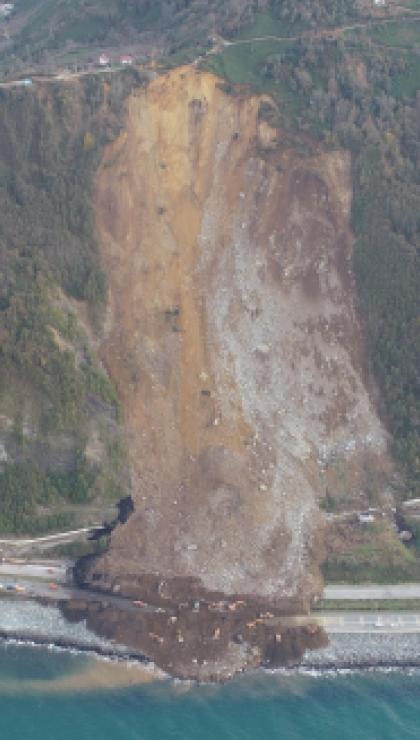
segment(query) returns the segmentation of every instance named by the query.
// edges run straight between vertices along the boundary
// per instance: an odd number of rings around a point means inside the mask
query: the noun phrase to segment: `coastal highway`
[[[27,561],[11,558],[0,561],[0,592],[4,595],[20,598],[48,598],[55,602],[59,600],[81,599],[87,601],[99,601],[134,613],[139,610],[156,611],[155,607],[146,605],[138,607],[131,600],[116,595],[110,595],[85,589],[79,589],[73,585],[71,573],[72,561],[57,560],[53,561]],[[323,610],[307,615],[293,617],[268,619],[267,622],[276,621],[280,624],[306,624],[310,622],[319,624],[330,634],[342,633],[350,634],[376,633],[395,634],[420,633],[420,611],[347,611],[343,610],[333,611]],[[368,586],[326,586],[323,598],[336,599],[385,599],[389,598],[414,599],[420,597],[420,584],[404,584],[400,585]],[[16,592],[12,589],[17,583],[20,590]],[[169,615],[173,610],[167,609]]]
[[[335,612],[337,611],[329,612],[326,611],[312,616],[318,625],[322,625],[328,634],[346,633],[344,634],[353,633],[361,634],[365,633],[386,634],[397,634],[420,633],[420,612],[407,612],[403,611],[385,612]]]
[[[12,558],[0,561],[0,595],[19,599],[38,598],[49,599],[54,602],[75,599],[80,599],[86,601],[98,601],[106,605],[113,605],[125,611],[136,612],[140,610],[151,612],[157,611],[156,607],[146,605],[142,606],[136,605],[129,599],[88,589],[82,589],[73,585],[72,576],[73,561],[25,561]],[[168,614],[172,613],[172,609],[167,609]]]
[[[92,525],[75,530],[71,530],[58,533],[51,534],[30,539],[19,538],[17,539],[10,538],[4,539],[0,539],[0,550],[2,546],[13,547],[17,547],[17,548],[29,545],[35,545],[43,543],[56,543],[57,541],[72,540],[80,536],[89,534],[98,529],[102,528],[104,524],[95,524],[97,525]]]
[[[110,595],[86,589],[82,589],[68,585],[57,583],[53,580],[49,582],[43,580],[15,579],[7,578],[2,581],[0,592],[0,611],[1,609],[1,598],[12,598],[18,600],[39,599],[48,600],[55,604],[60,601],[79,600],[86,602],[99,602],[104,605],[114,606],[123,611],[135,613],[140,611],[152,613],[158,611],[158,608],[149,605],[139,606],[135,604],[129,599],[110,594]],[[17,592],[12,589],[17,585],[20,590]],[[167,610],[168,615],[172,615],[172,609]]]
[[[56,583],[66,583],[69,579],[69,570],[73,567],[73,562],[54,561],[45,563],[35,562],[4,561],[0,563],[0,581],[13,578],[13,581],[21,578],[28,580],[54,581]]]
[[[327,585],[324,589],[323,598],[330,600],[376,600],[399,599],[415,599],[420,598],[420,583],[408,583],[404,584],[397,584],[393,585],[389,584],[382,585],[378,584],[366,585]]]
[[[267,619],[267,623],[277,623],[279,627],[315,623],[323,627],[328,634],[402,634],[415,633],[420,634],[420,612],[346,612],[326,611],[295,617]],[[158,611],[154,606],[145,605],[140,607],[136,605],[129,599],[73,587],[58,583],[51,591],[50,584],[45,581],[21,580],[17,583],[26,590],[17,594],[3,592],[4,596],[20,599],[37,598],[49,599],[53,602],[75,599],[100,602],[104,605],[114,606],[123,611],[135,613],[140,611],[152,613]],[[172,614],[174,610],[170,609],[165,610],[168,615]]]

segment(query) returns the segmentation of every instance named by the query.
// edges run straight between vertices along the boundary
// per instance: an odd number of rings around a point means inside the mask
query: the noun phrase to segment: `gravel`
[[[14,634],[47,636],[52,640],[60,639],[75,643],[91,644],[102,648],[114,646],[111,642],[99,637],[87,628],[85,621],[74,624],[69,622],[62,616],[60,611],[57,607],[49,606],[44,606],[33,601],[2,598],[0,602],[0,631],[4,633],[10,632]]]
[[[374,634],[337,633],[329,635],[329,644],[326,648],[306,652],[301,663],[301,668],[334,669],[346,668],[420,666],[420,633]],[[85,622],[74,624],[67,622],[56,607],[46,606],[30,601],[2,598],[0,602],[0,632],[4,638],[5,634],[28,636],[47,636],[52,642],[56,640],[75,645],[91,646],[101,652],[108,650],[112,653],[124,653],[124,648],[97,636],[87,628]]]
[[[329,635],[329,645],[319,650],[306,652],[302,662],[303,667],[330,668],[393,666],[420,666],[420,634],[416,633],[382,634],[362,634],[340,633]]]

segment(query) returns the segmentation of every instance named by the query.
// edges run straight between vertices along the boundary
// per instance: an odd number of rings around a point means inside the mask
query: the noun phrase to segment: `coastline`
[[[2,599],[3,609],[0,610],[0,643],[8,643],[57,649],[77,652],[89,656],[103,658],[117,663],[134,664],[145,667],[154,667],[156,662],[142,650],[124,645],[121,640],[115,641],[100,637],[88,627],[86,621],[75,624],[64,618],[57,604],[51,603],[47,605],[33,600],[20,600],[12,599]],[[307,650],[301,660],[290,660],[284,669],[312,671],[320,672],[325,671],[420,668],[420,633],[414,632],[385,633],[371,632],[367,633],[327,632],[328,645],[315,650]],[[198,682],[207,680],[205,676],[198,676]],[[276,670],[275,666],[265,665],[268,670]]]
[[[399,633],[395,634],[385,633],[344,633],[328,633],[329,643],[327,647],[310,652],[305,653],[301,666],[309,670],[320,670],[324,671],[337,670],[355,670],[420,668],[420,633]]]
[[[48,647],[55,647],[60,649],[94,655],[105,658],[129,661],[145,664],[154,664],[149,658],[140,651],[99,636],[88,628],[85,621],[74,624],[64,618],[57,603],[52,601],[47,604],[36,600],[11,597],[2,599],[0,603],[0,643],[16,643]]]
[[[329,635],[330,642],[328,647],[317,651],[308,651],[300,662],[293,663],[280,669],[262,666],[263,670],[284,672],[300,670],[322,672],[355,670],[355,671],[391,669],[420,669],[420,635],[407,634],[395,636],[372,634],[355,635],[350,633]],[[120,663],[128,663],[154,667],[154,662],[141,652],[120,645],[106,646],[81,640],[54,636],[25,631],[10,631],[0,629],[0,643],[53,648],[75,652]],[[166,674],[160,671],[161,678]]]
[[[55,636],[45,635],[37,633],[13,631],[4,630],[0,629],[0,643],[5,644],[15,644],[45,647],[50,647],[87,654],[104,658],[112,659],[120,661],[141,663],[142,664],[153,665],[153,661],[139,651],[133,650],[127,647],[118,645],[108,647],[97,643],[92,643],[87,641]]]

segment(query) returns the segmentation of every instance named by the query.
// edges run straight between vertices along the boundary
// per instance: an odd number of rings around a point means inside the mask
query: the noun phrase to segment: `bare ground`
[[[243,594],[263,599],[276,608],[287,609],[287,603],[306,606],[321,587],[318,565],[324,556],[318,502],[344,474],[349,497],[359,497],[366,465],[372,476],[392,468],[387,453],[387,437],[375,409],[375,390],[367,372],[351,267],[352,239],[349,223],[352,190],[350,158],[343,150],[323,151],[312,141],[312,153],[303,156],[286,144],[284,134],[259,119],[262,98],[244,95],[227,96],[212,75],[183,67],[161,77],[130,97],[125,128],[117,141],[108,148],[97,179],[96,200],[97,227],[110,286],[110,300],[101,354],[122,398],[136,510],[127,524],[114,531],[110,552],[91,567],[86,579],[104,589],[135,587],[136,597],[144,598],[150,578],[167,583],[172,595],[181,582],[190,584],[191,593]]]

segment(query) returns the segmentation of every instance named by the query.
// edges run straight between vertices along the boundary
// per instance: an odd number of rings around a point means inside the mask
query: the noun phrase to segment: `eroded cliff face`
[[[214,76],[186,67],[172,71],[130,95],[124,131],[108,149],[97,178],[96,218],[111,294],[101,355],[122,398],[136,512],[113,533],[110,551],[92,566],[88,579],[105,588],[133,586],[138,595],[154,581],[160,597],[175,598],[186,578],[199,592],[256,595],[279,607],[316,594],[320,588],[318,565],[322,555],[319,501],[339,462],[351,493],[359,492],[367,463],[374,470],[386,463],[386,436],[374,408],[364,366],[362,337],[356,313],[351,261],[352,238],[349,226],[352,187],[349,155],[313,148],[302,155],[260,117],[263,98],[225,94]]]

